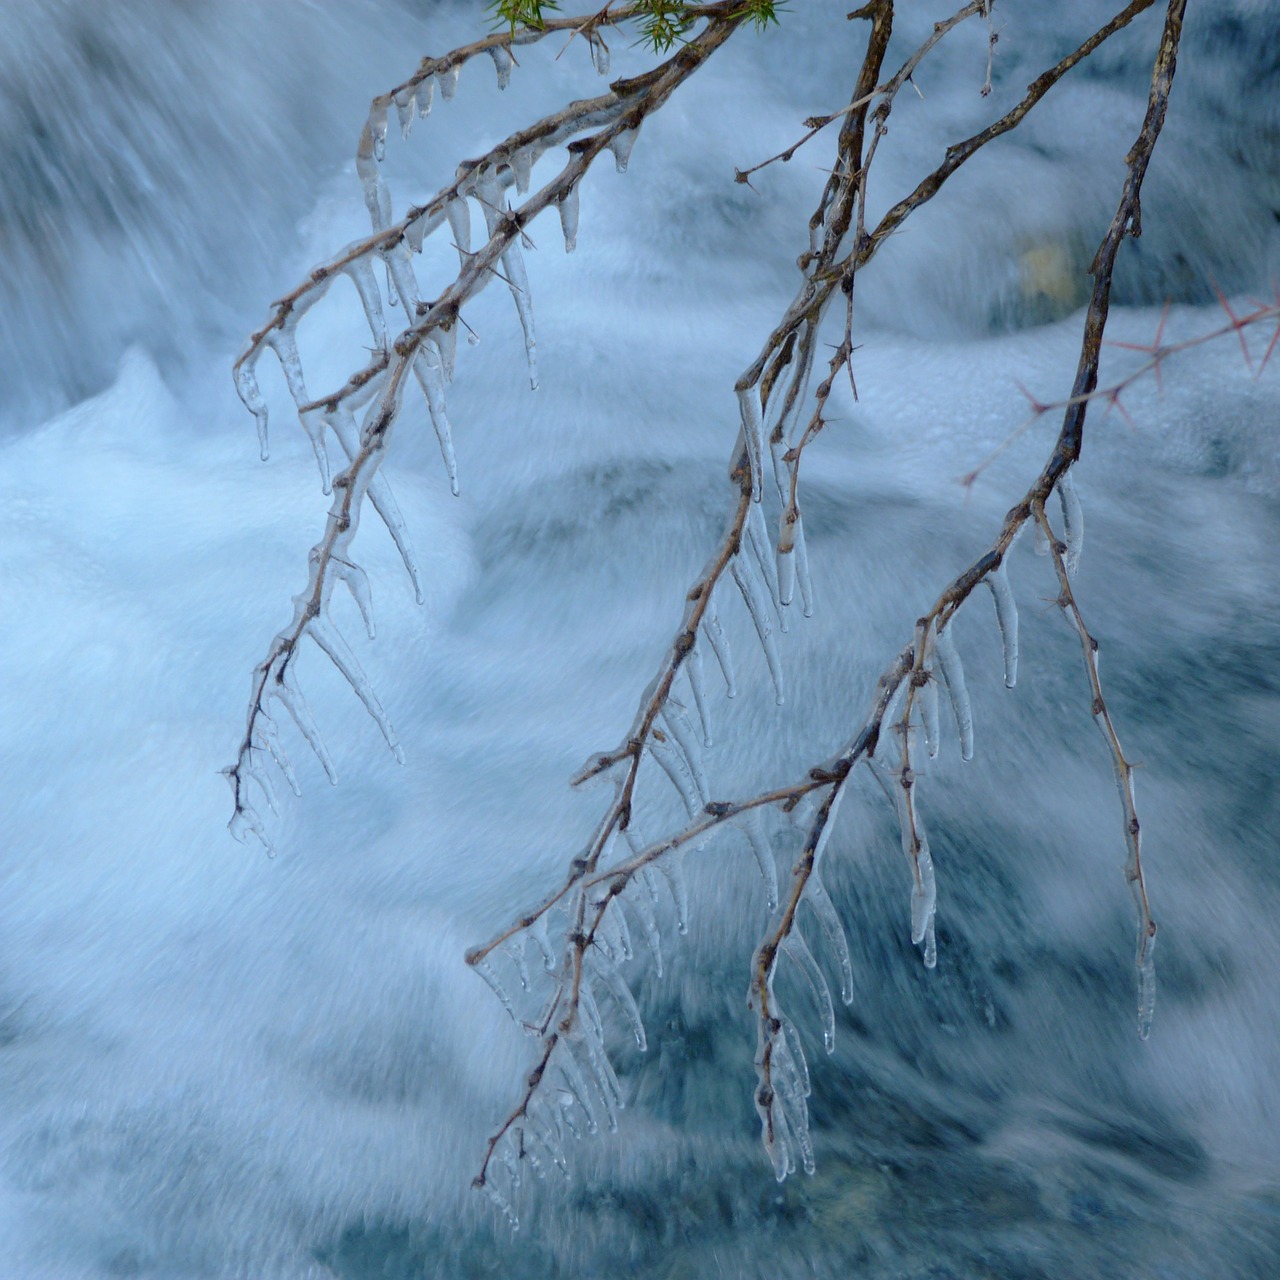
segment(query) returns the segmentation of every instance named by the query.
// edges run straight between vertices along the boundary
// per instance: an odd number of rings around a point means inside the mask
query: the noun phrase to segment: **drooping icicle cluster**
[[[514,61],[508,44],[487,40],[438,60],[427,59],[411,81],[374,100],[357,149],[357,166],[373,235],[348,246],[277,304],[270,320],[251,340],[234,367],[236,390],[256,421],[262,458],[268,458],[268,409],[257,378],[262,355],[271,350],[316,458],[323,492],[333,498],[324,538],[310,551],[308,584],[294,600],[294,613],[255,672],[246,730],[236,762],[227,772],[236,799],[230,831],[241,840],[251,833],[271,848],[259,803],[277,808],[269,767],[276,766],[295,790],[297,779],[282,748],[273,708],[283,706],[333,782],[337,776],[292,669],[302,636],[309,636],[338,667],[401,760],[391,723],[354,654],[329,615],[334,582],[348,585],[373,636],[368,580],[351,553],[366,495],[398,547],[419,603],[423,600],[421,576],[401,513],[381,469],[402,404],[406,372],[410,370],[422,393],[453,494],[460,490],[446,390],[454,375],[462,305],[498,276],[511,291],[523,334],[530,386],[538,388],[535,327],[521,222],[509,207],[508,194],[527,195],[534,166],[545,153],[587,133],[613,154],[619,171],[625,170],[641,117],[619,123],[642,102],[643,90],[580,101],[511,136],[479,160],[462,165],[453,183],[393,224],[391,194],[382,174],[389,111],[395,107],[403,136],[430,112],[436,86],[445,101],[454,97],[462,64],[481,49],[491,54],[501,88],[507,85]],[[372,359],[342,387],[316,397],[308,387],[298,346],[299,324],[339,277],[347,277],[357,293],[372,337]],[[459,256],[459,276],[438,299],[424,300],[414,261],[426,238],[443,226],[451,234]],[[559,207],[567,251],[577,243],[578,182],[590,163],[577,153],[532,214],[551,202]],[[487,234],[486,246],[472,250],[472,205],[479,208]],[[391,315],[401,310],[405,327],[393,341]],[[335,443],[346,463],[335,475],[330,456]],[[599,36],[591,41],[593,61],[599,64]],[[530,42],[537,33],[519,32],[514,42]]]

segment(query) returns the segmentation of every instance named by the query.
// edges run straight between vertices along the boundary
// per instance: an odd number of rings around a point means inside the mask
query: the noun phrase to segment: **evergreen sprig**
[[[689,0],[639,0],[630,7],[629,17],[639,25],[643,42],[656,52],[664,52],[683,39],[685,32],[695,20]],[[488,0],[488,7],[493,10],[495,23],[508,25],[512,33],[521,26],[540,30],[544,29],[547,12],[559,9],[558,0]],[[736,15],[760,29],[778,21],[778,12],[785,7],[785,0],[744,0]]]

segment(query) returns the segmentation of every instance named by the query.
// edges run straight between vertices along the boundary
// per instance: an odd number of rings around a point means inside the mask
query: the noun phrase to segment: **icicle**
[[[299,414],[299,419],[302,427],[312,446],[321,478],[322,492],[327,495],[331,493],[331,470],[324,436],[326,423],[325,414],[319,409],[311,409]]]
[[[265,770],[256,764],[254,755],[250,753],[246,770],[246,776],[256,782],[261,790],[272,813],[278,816],[279,807],[275,790]]]
[[[534,158],[530,147],[516,149],[507,159],[512,172],[516,189],[518,195],[522,195],[528,192],[530,184],[532,167]]]
[[[501,258],[522,327],[530,386],[531,390],[538,390],[539,384],[536,357],[536,341],[532,303],[528,278],[518,240],[513,240],[503,252]]]
[[[794,528],[796,571],[801,598],[803,616],[809,618],[813,616],[814,606],[814,597],[809,567],[802,517],[798,516]]]
[[[536,341],[530,288],[518,237],[511,240],[501,254],[504,275],[516,306],[523,333],[531,389],[536,390],[539,386],[536,359]],[[476,173],[474,185],[475,195],[484,215],[490,238],[499,234],[499,223],[505,207],[505,197],[500,183],[489,169]]]
[[[652,888],[647,882],[643,890],[626,894],[625,901],[638,917],[644,931],[646,943],[652,956],[656,976],[660,979],[663,975],[663,965],[661,952],[660,935],[652,897]],[[640,874],[643,880],[643,872],[650,870],[645,866]]]
[[[638,127],[625,129],[614,135],[607,145],[614,156],[616,171],[621,174],[627,172],[629,161],[638,133]]]
[[[482,958],[475,961],[471,966],[477,973],[490,987],[508,1014],[514,1021],[519,1022],[513,1001],[498,978],[487,959]]]
[[[607,907],[596,924],[593,937],[594,944],[598,949],[610,962],[619,963],[623,958],[622,938],[618,924],[619,913]]]
[[[549,973],[555,970],[556,958],[549,942],[547,913],[543,912],[536,916],[527,929],[527,933],[531,937],[541,956],[544,970]]]
[[[439,352],[444,380],[446,384],[453,381],[456,365],[458,323],[453,321],[446,329],[443,325],[432,330],[428,340],[433,343]]]
[[[522,1181],[522,1176],[518,1161],[513,1154],[509,1141],[502,1141],[499,1146],[500,1156],[511,1180],[512,1190],[518,1189]]]
[[[647,1048],[647,1040],[644,1026],[638,1007],[630,990],[617,965],[607,962],[593,964],[593,971],[602,977],[622,1011],[629,1025],[639,1050],[643,1053]]]
[[[790,1062],[794,1070],[800,1098],[807,1099],[811,1094],[811,1083],[807,1062],[799,1034],[795,1025],[783,1014],[780,1018],[782,1025],[782,1036],[789,1051]]]
[[[804,898],[816,916],[831,949],[835,953],[840,971],[841,1000],[846,1006],[852,1003],[854,995],[851,958],[843,926],[834,904],[816,868],[807,881]]]
[[[695,817],[701,812],[703,803],[700,799],[694,781],[687,768],[681,755],[668,744],[651,737],[645,748],[659,765],[679,794],[690,817]]]
[[[439,351],[429,343],[424,343],[414,361],[413,370],[427,400],[429,413],[449,479],[452,495],[459,496],[456,462],[446,404],[443,369]]]
[[[1048,555],[1049,551],[1049,543],[1048,536],[1045,531],[1044,527],[1039,520],[1034,520],[1034,546],[1035,554],[1042,556]]]
[[[371,107],[367,123],[367,127],[371,135],[373,156],[380,164],[383,160],[385,155],[385,143],[388,121],[388,102],[383,99],[375,99]]]
[[[441,223],[442,215],[438,212],[429,216],[426,210],[411,208],[403,224],[403,239],[414,254],[421,254],[425,238]]]
[[[352,281],[358,291],[375,344],[385,350],[387,346],[387,328],[379,291],[370,255],[363,255],[344,265],[343,269]]]
[[[617,1132],[617,1111],[621,1102],[620,1091],[616,1077],[600,1042],[586,1030],[580,1017],[578,1032],[563,1039],[566,1049],[578,1051],[581,1055],[578,1065],[585,1066],[585,1073],[589,1072],[604,1108],[606,1126],[611,1133]]]
[[[704,617],[703,630],[714,653],[726,684],[726,696],[732,698],[736,696],[736,688],[731,650],[727,636],[716,614],[709,612]]]
[[[827,1052],[832,1053],[835,1047],[835,1034],[834,1011],[829,988],[825,978],[797,925],[793,924],[782,945],[784,950],[793,960],[811,988],[819,1006],[822,1025],[823,1042]]]
[[[377,513],[388,530],[396,546],[414,589],[416,602],[420,605],[425,602],[420,573],[415,554],[409,539],[406,525],[385,478],[378,472],[371,478],[368,489],[368,495]]]
[[[270,856],[274,856],[274,849],[269,840],[264,823],[256,810],[243,801],[235,811],[228,825],[229,833],[240,843],[246,843],[250,834],[255,836]],[[232,778],[233,789],[236,784]]]
[[[278,729],[273,719],[264,710],[259,712],[257,720],[257,737],[264,744],[286,780],[295,796],[301,797],[301,789],[291,764],[279,740]]]
[[[633,957],[634,951],[629,926],[620,902],[608,913],[612,918],[615,928],[622,961],[630,961]]]
[[[268,428],[268,411],[256,379],[255,368],[258,353],[256,352],[250,357],[244,358],[236,370],[235,382],[237,391],[244,405],[254,415],[260,449],[260,457],[263,462],[269,459]]]
[[[1003,647],[1004,677],[1006,688],[1013,689],[1016,684],[1019,652],[1018,635],[1018,615],[1016,605],[1008,579],[1006,565],[1003,559],[998,567],[987,575],[984,579],[992,594]]]
[[[795,580],[795,553],[792,530],[793,526],[787,524],[785,511],[781,520],[776,556],[776,569],[779,603],[784,606],[789,606],[794,598]]]
[[[284,666],[268,677],[267,684],[268,695],[279,700],[288,712],[319,761],[330,783],[336,785],[337,781],[336,770],[324,744],[309,706],[295,682],[290,667]]]
[[[784,704],[784,688],[779,655],[770,625],[765,602],[762,598],[757,580],[747,567],[740,554],[732,557],[729,567],[750,614],[767,661],[775,692],[775,700],[778,705]]]
[[[1064,525],[1064,541],[1066,545],[1065,567],[1069,577],[1075,576],[1083,546],[1084,532],[1084,521],[1082,509],[1071,471],[1067,470],[1058,480],[1056,487],[1061,507]]]
[[[800,1055],[800,1065],[804,1060],[797,1040],[793,1049],[791,1039],[785,1035],[775,1037],[772,1062],[774,1068],[773,1075],[782,1103],[788,1114],[788,1125],[792,1142],[799,1150],[801,1166],[807,1174],[812,1175],[816,1167],[810,1132],[807,1102],[807,1066],[798,1065],[794,1058]]]
[[[928,970],[935,969],[937,961],[935,917],[931,915],[928,920],[923,943],[923,965]]]
[[[417,304],[419,297],[417,282],[411,255],[406,244],[401,239],[393,247],[381,251],[389,276],[389,281],[394,281],[394,290],[389,289],[389,305],[396,305],[393,293],[398,295],[411,325],[417,318]]]
[[[780,589],[772,543],[766,526],[760,505],[750,504],[745,524],[746,544],[758,571],[768,590],[781,630],[785,633],[787,629],[786,614],[782,606]]]
[[[346,585],[361,615],[369,640],[376,638],[376,630],[373,617],[371,588],[368,577],[364,570],[353,562],[340,558],[336,554],[330,557],[329,572]]]
[[[779,429],[775,428],[769,438],[769,450],[772,464],[774,481],[779,503],[784,510],[789,506],[790,474],[789,466],[785,461],[785,456],[788,450],[787,442],[779,435]]]
[[[593,66],[599,76],[607,76],[610,71],[610,52],[603,39],[597,33],[591,33],[587,38]]]
[[[381,731],[397,762],[403,765],[405,757],[392,726],[366,675],[341,634],[324,617],[315,617],[308,625],[306,631],[331,660],[352,687]]]
[[[679,851],[673,851],[658,861],[657,868],[667,880],[675,908],[676,914],[677,931],[682,936],[687,934],[688,926],[688,895],[682,867],[682,856]]]
[[[274,330],[268,335],[266,340],[277,356],[291,396],[298,407],[309,402],[310,397],[307,391],[296,343],[296,320]]]
[[[768,910],[772,913],[778,908],[778,884],[776,863],[772,849],[764,831],[759,810],[753,809],[747,811],[737,823],[744,832],[753,853],[766,888]]]
[[[1140,1039],[1148,1040],[1152,1025],[1156,992],[1156,980],[1153,954],[1156,941],[1155,932],[1148,932],[1145,922],[1140,922],[1137,959],[1138,977],[1138,1022]]]
[[[513,962],[522,991],[528,992],[530,988],[530,978],[525,953],[527,938],[522,935],[518,935],[503,950]]]
[[[519,1230],[519,1219],[514,1209],[510,1203],[494,1186],[491,1178],[487,1177],[481,1187],[485,1195],[499,1212],[507,1219],[513,1232]]]
[[[566,253],[571,253],[576,249],[579,214],[579,195],[578,184],[571,186],[558,203],[558,208]]]
[[[581,1023],[583,1029],[582,1042],[587,1048],[590,1064],[596,1076],[600,1093],[607,1106],[609,1130],[616,1133],[617,1123],[616,1112],[624,1107],[622,1091],[604,1045],[603,1026],[589,979],[584,975],[579,991],[580,999],[580,1009],[586,1013],[586,1023]]]
[[[706,699],[705,679],[699,645],[695,644],[687,653],[682,665],[691,690],[702,734],[703,747],[710,749],[713,745],[713,738],[710,714]]]
[[[669,732],[669,737],[674,739],[685,759],[701,802],[704,806],[711,796],[701,757],[701,748],[688,715],[680,704],[669,697],[661,715],[664,724]]]
[[[369,499],[395,543],[413,587],[413,594],[420,605],[426,598],[422,592],[422,581],[404,521],[385,477],[380,471],[375,471],[369,482]],[[355,458],[360,449],[360,429],[346,404],[340,403],[329,416],[329,425],[348,458]]]
[[[925,936],[936,912],[936,881],[929,846],[922,833],[918,832],[918,845],[914,859],[915,869],[911,897],[911,934],[913,943],[919,945],[925,940]]]
[[[752,502],[759,503],[762,497],[763,463],[765,441],[759,403],[754,388],[745,388],[737,392],[743,437],[747,449],[751,475]]]
[[[469,207],[465,199],[458,198],[447,202],[445,211],[459,256],[461,267],[465,266],[471,250],[471,220]]]
[[[442,99],[452,101],[456,94],[460,72],[460,62],[444,69],[435,71],[435,78],[439,85]]]
[[[973,725],[971,708],[962,664],[952,636],[953,617],[943,629],[935,631],[935,647],[941,672],[946,683],[960,738],[962,760],[971,760],[973,755]]]
[[[396,107],[402,138],[407,140],[410,136],[416,113],[416,106],[413,88],[397,92],[393,98]]]
[[[921,709],[921,718],[924,730],[927,755],[932,759],[937,758],[941,743],[938,688],[937,677],[933,671],[926,669],[928,679],[918,687],[916,697]]]
[[[836,783],[825,822],[814,846],[813,861],[815,869],[820,865],[825,850],[835,826],[841,803],[845,794],[843,784]]]
[[[378,146],[371,124],[367,123],[362,132],[357,152],[356,167],[374,233],[384,231],[391,219],[390,193],[381,177],[378,162]],[[383,128],[385,135],[385,117],[384,113]]]
[[[433,104],[435,84],[434,79],[429,76],[418,82],[415,91],[415,96],[419,118],[424,119],[430,115]]]
[[[514,61],[511,51],[506,45],[495,45],[488,50],[495,65],[498,86],[499,90],[505,90],[509,84]]]
[[[571,1093],[584,1114],[588,1132],[593,1135],[599,1131],[594,1107],[591,1100],[591,1091],[579,1065],[565,1041],[561,1040],[563,1048],[557,1059],[557,1065],[561,1072]]]

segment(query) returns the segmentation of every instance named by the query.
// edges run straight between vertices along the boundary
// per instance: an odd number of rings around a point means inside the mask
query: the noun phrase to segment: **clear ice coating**
[[[755,389],[748,387],[737,392],[744,443],[747,449],[751,475],[752,500],[756,503],[761,502],[763,487],[763,464],[765,449],[764,431],[759,402]]]
[[[1153,1020],[1156,995],[1156,980],[1154,958],[1156,934],[1148,931],[1147,922],[1141,921],[1139,929],[1137,969],[1138,975],[1138,1024],[1140,1037],[1144,1040],[1149,1038]]]

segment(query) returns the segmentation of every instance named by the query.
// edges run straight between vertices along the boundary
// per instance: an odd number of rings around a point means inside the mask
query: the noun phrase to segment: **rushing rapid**
[[[783,987],[806,1057],[814,1173],[775,1182],[754,1110],[749,962],[798,848],[794,826],[775,813],[689,853],[630,924],[625,999],[601,1008],[621,1106],[567,1151],[569,1178],[524,1179],[516,1234],[468,1184],[529,1067],[529,1044],[463,957],[551,891],[597,821],[601,793],[567,786],[584,759],[625,734],[733,498],[726,474],[741,416],[732,386],[789,299],[828,156],[822,138],[742,184],[732,180],[847,101],[863,28],[829,0],[790,6],[777,30],[735,36],[574,198],[530,227],[526,288],[489,288],[465,313],[480,342],[458,344],[445,457],[426,402],[407,407],[385,469],[415,566],[373,518],[359,532],[377,639],[354,598],[333,606],[404,752],[403,766],[319,648],[303,654],[300,677],[336,780],[281,717],[298,786],[264,816],[275,858],[230,838],[227,782],[256,664],[287,617],[330,504],[282,375],[260,368],[272,446],[265,465],[229,370],[270,303],[370,226],[357,146],[371,98],[485,27],[479,5],[61,3],[0,8],[0,237],[0,487],[5,624],[0,628],[0,1273],[17,1277],[817,1276],[1256,1280],[1280,1262],[1277,796],[1280,351],[1261,369],[1274,326],[1189,346],[1091,412],[1063,529],[1115,725],[1133,761],[1160,952],[1155,1021],[1139,1038],[1122,813],[1075,634],[1031,535],[936,642],[952,696],[925,710],[924,877],[912,888],[895,811],[870,770],[848,789],[823,856],[825,888]],[[728,680],[712,652],[667,736],[703,775],[683,780],[695,804],[786,782],[836,751],[864,716],[876,680],[948,579],[981,552],[1041,464],[1056,427],[1029,407],[1067,395],[1078,354],[1087,265],[1110,218],[1142,111],[1160,15],[1145,14],[907,224],[855,286],[858,352],[802,479],[807,570],[768,567],[721,611]],[[1280,25],[1264,3],[1193,5],[1169,115],[1143,198],[1143,236],[1123,248],[1102,384],[1140,369],[1148,346],[1194,340],[1271,295],[1280,253]],[[868,201],[880,211],[1105,18],[1110,5],[999,4],[993,95],[982,97],[988,34],[979,23],[942,43],[897,104]],[[453,93],[382,143],[393,213],[453,180],[457,166],[536,114],[598,91],[601,50],[560,39],[462,72]],[[301,359],[339,386],[369,346],[368,283],[352,275],[300,327]],[[683,817],[687,797],[654,774],[636,816],[649,839]],[[903,5],[890,61],[911,51],[943,9]],[[633,74],[646,56],[617,35],[606,74]],[[448,243],[423,269],[456,270]]]

